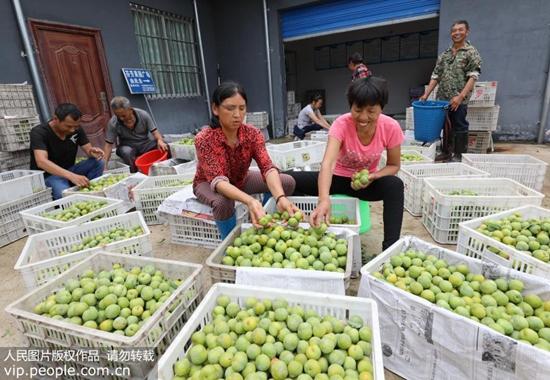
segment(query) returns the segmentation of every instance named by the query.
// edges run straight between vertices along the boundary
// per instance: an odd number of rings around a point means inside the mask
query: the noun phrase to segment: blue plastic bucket
[[[416,141],[430,142],[434,141],[440,137],[442,129],[443,129],[445,120],[446,109],[449,103],[448,101],[414,101],[412,105],[414,110],[414,133]]]

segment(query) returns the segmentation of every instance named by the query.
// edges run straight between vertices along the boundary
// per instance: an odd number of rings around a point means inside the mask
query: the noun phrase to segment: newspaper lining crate
[[[185,216],[178,216],[164,213],[160,213],[161,219],[166,220],[170,226],[171,236],[171,242],[175,244],[188,245],[215,249],[222,241],[218,228],[213,220],[204,219]],[[248,216],[248,211],[244,205],[236,205],[237,225],[243,223]]]
[[[516,213],[520,213],[523,219],[529,219],[550,218],[550,210],[535,206],[528,205],[480,218],[460,223],[459,228],[459,233],[457,245],[457,252],[461,253],[467,256],[479,259],[515,269],[515,270],[532,274],[550,280],[550,263],[546,263],[534,257],[528,252],[521,251],[512,246],[507,245],[481,233],[476,230],[481,224],[490,220],[497,221],[512,215]],[[500,255],[490,250],[491,248],[501,251],[504,255]]]
[[[24,117],[20,117],[0,118],[0,151],[15,151],[29,149],[30,143],[30,132],[32,128],[40,123],[39,117],[34,116],[28,116]]]
[[[32,291],[7,307],[6,311],[16,320],[23,333],[30,341],[41,340],[46,347],[59,349],[77,347],[103,349],[100,355],[100,364],[110,367],[117,366],[127,366],[128,364],[107,361],[106,350],[120,348],[152,348],[157,356],[161,356],[170,342],[166,337],[173,337],[181,327],[181,320],[189,318],[203,295],[203,283],[201,273],[202,265],[178,261],[139,257],[122,256],[106,252],[100,252],[88,258],[43,286]],[[69,278],[77,278],[89,269],[97,273],[103,270],[111,270],[113,264],[121,264],[128,272],[132,267],[151,265],[160,270],[170,279],[181,279],[182,283],[177,288],[144,323],[134,335],[130,337],[85,327],[43,316],[33,313],[34,305],[59,289]],[[138,372],[132,372],[132,378],[145,378],[155,363],[142,360],[131,367]]]
[[[0,116],[14,116],[23,117],[36,116],[38,115],[35,104],[32,86],[25,84],[0,84]]]
[[[246,113],[246,124],[250,124],[259,129],[264,129],[268,126],[269,122],[269,120],[268,113],[264,111],[260,112],[250,112]]]
[[[30,169],[30,150],[25,150],[9,152],[0,152],[0,172],[2,172],[19,169]]]
[[[120,254],[119,258],[128,255],[137,256],[141,255],[146,256],[152,255],[152,244],[150,238],[151,234],[140,212],[132,212],[101,220],[32,235],[28,239],[14,268],[20,272],[28,289],[32,289],[48,281],[95,252],[102,250]],[[139,226],[144,231],[141,235],[120,240],[71,253],[72,247],[81,243],[83,239],[93,237],[99,233],[104,233],[116,228],[132,229]]]
[[[253,224],[242,224],[234,229],[222,243],[216,247],[216,248],[208,258],[207,263],[211,276],[213,282],[235,283],[236,273],[238,266],[231,266],[222,264],[222,260],[225,255],[225,251],[240,234],[246,230],[253,228]],[[353,254],[354,250],[353,241],[353,236],[343,235],[339,234],[339,238],[347,237],[348,250],[346,255],[347,259],[344,273],[340,273],[323,271],[315,271],[320,276],[324,276],[329,279],[336,279],[341,278],[344,283],[346,290],[350,285],[353,262]],[[307,224],[300,224],[300,227],[307,228]],[[291,269],[282,269],[283,272]],[[331,231],[329,227],[329,232]]]
[[[43,171],[37,170],[13,170],[6,172],[0,173],[0,203],[8,202],[14,199],[18,199],[41,191],[46,188],[44,178]]]
[[[372,329],[372,350],[371,359],[373,366],[373,379],[380,380],[384,378],[383,360],[379,328],[378,309],[376,303],[369,299],[345,296],[325,295],[316,293],[284,290],[228,284],[215,284],[206,295],[191,318],[159,361],[158,380],[172,380],[174,376],[173,368],[175,363],[184,357],[191,345],[191,337],[194,332],[202,328],[213,320],[212,313],[218,297],[222,295],[230,296],[231,301],[243,306],[247,298],[253,297],[261,300],[266,299],[272,300],[280,298],[287,300],[290,306],[299,306],[306,310],[313,309],[322,317],[328,315],[344,320],[353,315],[360,315],[366,325]]]
[[[106,197],[106,190],[112,187],[117,185],[120,181],[110,186],[106,187],[101,190],[97,191],[80,191],[80,186],[75,186],[65,189],[62,193],[62,197],[66,197],[70,195],[76,195],[74,194],[80,195],[84,194],[85,195],[91,195],[103,197]],[[94,179],[90,180],[90,182],[95,182],[113,175],[126,174],[124,173],[120,173],[116,174],[112,173],[108,173]],[[122,181],[128,177],[129,175],[127,177],[121,180]]]
[[[130,174],[130,167],[124,163],[119,161],[114,160],[110,160],[107,165],[107,167],[105,171],[104,170],[104,174]]]
[[[274,164],[281,170],[288,170],[297,167],[302,167],[321,162],[323,157],[326,146],[326,142],[316,141],[296,141],[287,143],[266,145],[267,150]]]
[[[331,216],[337,216],[344,215],[348,217],[350,224],[331,224],[331,226],[342,228],[346,228],[358,234],[361,223],[361,219],[359,207],[359,198],[341,198],[331,197]],[[317,206],[318,201],[318,197],[312,196],[292,196],[288,197],[288,200],[298,207],[304,213],[305,221]],[[265,212],[271,214],[277,211],[275,201],[275,200],[272,196],[264,206]]]
[[[33,234],[81,224],[92,221],[97,217],[105,218],[117,215],[124,212],[122,205],[123,201],[115,199],[85,195],[74,195],[66,197],[35,207],[22,211],[21,216],[29,234]],[[73,207],[77,202],[98,201],[106,202],[106,205],[101,208],[81,216],[68,221],[64,221],[47,218],[41,214],[46,213],[57,212]]]
[[[459,223],[501,211],[525,205],[541,205],[544,195],[508,178],[427,178],[424,182],[424,187],[422,209],[422,222],[435,241],[442,244],[457,244]],[[466,190],[477,194],[471,196],[463,194],[452,195],[448,194],[456,191],[461,192]]]
[[[500,107],[497,105],[490,107],[486,107],[468,108],[466,119],[469,123],[469,131],[494,131],[497,129],[497,125]]]
[[[470,131],[468,134],[468,153],[481,154],[486,154],[491,149],[493,144],[492,141],[492,133],[487,131]]]
[[[488,173],[479,170],[462,163],[432,163],[428,164],[422,164],[404,165],[399,171],[397,175],[404,182],[404,207],[413,216],[422,216],[422,197],[424,190],[424,179],[428,177],[458,177],[462,178],[469,177],[489,177]]]
[[[467,264],[471,273],[479,273],[489,279],[503,278],[521,280],[525,286],[525,294],[536,294],[544,298],[548,298],[550,287],[547,281],[527,274],[513,271],[507,268],[471,258],[426,242],[412,236],[405,236],[385,251],[378,255],[361,269],[361,281],[358,296],[374,300],[378,305],[383,350],[392,354],[384,357],[384,366],[401,377],[409,379],[436,379],[459,380],[463,379],[540,380],[546,379],[550,369],[550,354],[541,349],[511,338],[487,326],[441,307],[385,281],[375,278],[373,274],[380,271],[385,263],[395,256],[410,249],[420,251],[446,261],[451,265]]]
[[[492,81],[488,82],[476,82],[469,101],[468,104],[468,114],[473,109],[477,107],[490,107],[495,105],[495,101],[497,88],[497,81]]]
[[[137,210],[141,211],[147,224],[161,224],[156,211],[163,201],[171,195],[189,185],[190,184],[180,184],[181,181],[193,179],[194,173],[186,174],[162,176],[153,176],[146,179],[138,185],[132,190]]]
[[[529,155],[513,154],[462,154],[462,162],[489,173],[494,177],[503,177],[512,179],[538,191],[542,191],[546,171],[548,164],[545,162]]]
[[[27,235],[24,223],[19,213],[21,211],[48,202],[52,200],[52,195],[50,187],[46,189],[34,194],[13,201],[0,204],[0,247],[7,245]]]

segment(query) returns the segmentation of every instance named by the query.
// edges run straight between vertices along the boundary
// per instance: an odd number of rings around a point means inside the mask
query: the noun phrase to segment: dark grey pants
[[[135,165],[136,156],[137,157],[152,150],[157,148],[157,140],[148,140],[140,144],[131,146],[129,145],[122,145],[118,146],[116,150],[116,154],[122,159],[125,164],[129,165],[132,173],[137,172],[137,168]]]

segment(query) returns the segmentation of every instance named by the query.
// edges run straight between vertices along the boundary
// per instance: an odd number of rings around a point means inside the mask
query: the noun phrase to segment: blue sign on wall
[[[131,94],[147,94],[156,93],[157,89],[155,83],[149,70],[138,68],[122,68],[122,71]]]

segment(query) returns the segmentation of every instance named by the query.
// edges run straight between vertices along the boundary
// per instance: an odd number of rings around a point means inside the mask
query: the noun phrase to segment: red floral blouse
[[[225,135],[221,128],[207,128],[201,131],[195,138],[195,145],[198,163],[193,185],[195,187],[204,182],[209,182],[213,191],[216,191],[216,185],[221,181],[227,181],[238,188],[243,189],[252,159],[256,161],[264,179],[268,171],[272,169],[278,170],[273,164],[266,150],[263,136],[259,130],[250,125],[242,124],[237,133],[238,144],[233,148],[228,145]]]

